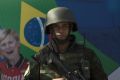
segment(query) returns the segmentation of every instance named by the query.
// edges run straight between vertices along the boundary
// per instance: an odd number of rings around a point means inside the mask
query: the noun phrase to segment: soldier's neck
[[[58,46],[58,50],[59,48],[60,53],[64,53],[68,47],[69,45],[69,41],[63,44],[59,44]]]

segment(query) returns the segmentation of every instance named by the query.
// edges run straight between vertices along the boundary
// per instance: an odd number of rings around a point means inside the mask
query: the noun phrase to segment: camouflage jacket
[[[66,68],[69,68],[70,72],[74,72],[76,71],[86,79],[84,80],[108,80],[106,74],[105,74],[100,61],[96,55],[91,49],[87,48],[82,45],[79,44],[74,41],[76,40],[72,40],[70,45],[69,46],[65,51],[64,53],[59,53],[59,50],[58,52],[57,47],[55,42],[54,40],[52,41],[42,49],[43,50],[39,52],[41,53],[36,56],[36,57],[40,62],[40,76],[41,80],[52,80],[54,78],[61,77],[65,77],[64,71],[63,70],[60,66],[60,65],[54,62],[53,59],[54,56],[51,56],[51,54],[55,54],[57,58],[59,58],[60,61],[61,59],[62,64],[68,67]],[[30,77],[29,80],[38,80],[38,75],[39,77],[38,72],[39,74],[38,70],[39,66],[37,65],[35,65],[31,70],[31,74],[28,76]],[[68,78],[67,80],[69,80]]]

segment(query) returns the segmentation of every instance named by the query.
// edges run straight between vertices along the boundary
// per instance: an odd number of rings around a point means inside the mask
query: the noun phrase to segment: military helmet
[[[74,27],[73,25],[72,31],[77,31],[77,27],[74,17],[72,13],[68,8],[64,7],[56,7],[58,8],[54,8],[49,11],[48,12],[46,18],[45,31],[46,34],[49,34],[50,32],[50,28],[51,26],[50,25],[61,22],[69,22],[73,23]]]

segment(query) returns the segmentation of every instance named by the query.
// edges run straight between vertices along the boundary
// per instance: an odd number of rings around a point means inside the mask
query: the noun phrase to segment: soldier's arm
[[[107,75],[105,73],[101,63],[100,60],[92,50],[91,53],[92,54],[90,60],[90,65],[91,69],[90,67],[91,73],[91,77],[92,79],[90,80],[108,80],[107,77]]]
[[[39,76],[42,76],[38,74],[41,72],[39,71],[40,69],[40,65],[41,67],[43,63],[44,64],[46,62],[46,58],[48,53],[46,53],[44,49],[42,50],[38,53],[38,54],[33,57],[33,61],[31,61],[30,66],[30,72],[28,76],[27,76],[25,80],[39,80]]]
[[[34,56],[34,59],[37,63],[38,62],[42,65],[46,63],[47,61],[47,59],[49,55],[49,51],[47,50],[50,50],[46,47],[44,48],[43,49],[39,51],[39,53]]]

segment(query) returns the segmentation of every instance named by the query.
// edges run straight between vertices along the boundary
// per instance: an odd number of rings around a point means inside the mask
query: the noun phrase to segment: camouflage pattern
[[[41,80],[52,80],[53,78],[64,77],[65,77],[63,72],[62,74],[62,69],[60,70],[58,69],[59,65],[54,64],[50,55],[51,55],[52,50],[47,47],[52,46],[53,50],[54,49],[56,56],[62,61],[64,65],[68,65],[67,66],[72,72],[76,72],[76,71],[81,74],[81,75],[85,77],[86,80],[107,80],[107,78],[106,74],[105,74],[99,59],[97,57],[91,49],[86,48],[82,45],[76,43],[75,40],[72,40],[71,43],[64,53],[59,53],[59,51],[58,51],[56,46],[57,46],[54,41],[55,40],[51,41],[48,45],[47,44],[44,48],[40,53],[40,54],[35,57],[40,61],[41,70],[40,71]],[[30,74],[31,80],[38,80],[36,75],[38,75],[38,70],[36,66],[32,69],[31,70],[31,76]]]

